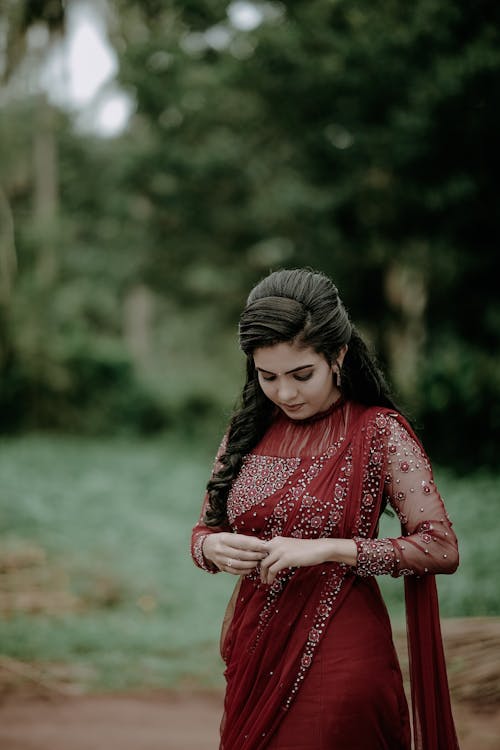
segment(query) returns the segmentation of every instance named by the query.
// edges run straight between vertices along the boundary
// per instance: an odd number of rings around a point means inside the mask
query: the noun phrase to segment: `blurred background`
[[[4,692],[30,684],[89,689],[222,684],[215,646],[222,610],[232,583],[221,576],[207,578],[193,568],[188,555],[189,532],[198,515],[211,461],[238,393],[244,368],[236,337],[237,319],[250,287],[272,269],[306,265],[332,276],[355,322],[378,353],[399,400],[422,436],[462,543],[462,567],[456,577],[439,582],[444,616],[500,615],[496,577],[500,562],[497,527],[500,504],[497,451],[500,426],[500,299],[498,293],[498,174],[500,166],[500,7],[492,1],[416,0],[412,3],[335,0],[298,0],[290,3],[211,0],[2,0],[0,18],[0,472],[0,645]],[[396,621],[402,616],[401,585],[386,587]]]

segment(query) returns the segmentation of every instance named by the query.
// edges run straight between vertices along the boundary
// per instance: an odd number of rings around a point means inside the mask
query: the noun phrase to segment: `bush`
[[[125,354],[109,346],[108,350],[84,348],[68,353],[56,361],[38,362],[38,367],[30,367],[26,362],[13,360],[4,375],[0,391],[0,411],[2,415],[2,432],[11,432],[29,429],[64,430],[89,434],[100,434],[124,431],[150,433],[163,429],[169,424],[169,417],[165,405],[139,381],[135,374],[131,363]]]

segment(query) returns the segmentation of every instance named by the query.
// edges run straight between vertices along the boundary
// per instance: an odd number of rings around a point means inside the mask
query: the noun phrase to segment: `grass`
[[[61,438],[29,437],[3,442],[0,462],[3,490],[0,505],[0,533],[5,544],[22,551],[29,544],[39,545],[46,555],[45,568],[63,572],[69,587],[80,603],[76,610],[33,615],[12,613],[0,621],[0,640],[3,652],[22,660],[75,661],[91,668],[90,685],[117,689],[134,684],[176,684],[194,674],[206,685],[221,671],[214,645],[232,581],[225,576],[208,576],[194,568],[189,555],[190,530],[199,513],[203,489],[212,458],[198,445],[180,443],[172,437],[151,442],[118,440],[106,441]],[[52,605],[47,591],[47,610]]]
[[[222,575],[210,576],[193,567],[189,554],[190,530],[198,515],[215,445],[207,449],[206,440],[169,435],[151,441],[132,439],[95,440],[63,437],[31,436],[2,441],[0,456],[1,495],[0,504],[0,645],[1,652],[19,660],[73,665],[89,689],[124,689],[137,686],[160,687],[193,684],[216,687],[223,684],[217,646],[221,617],[235,579]],[[457,575],[438,579],[443,616],[500,615],[496,572],[500,567],[496,522],[500,508],[500,480],[487,474],[463,479],[441,470],[436,476],[460,540],[462,564]],[[402,617],[402,581],[385,579],[380,582],[394,618]],[[398,533],[392,518],[382,527],[382,534]]]

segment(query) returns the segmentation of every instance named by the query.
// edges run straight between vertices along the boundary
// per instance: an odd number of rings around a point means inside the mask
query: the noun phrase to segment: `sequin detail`
[[[456,561],[456,540],[446,517],[443,504],[435,486],[429,462],[420,445],[397,419],[387,415],[387,431],[386,472],[384,486],[384,499],[391,504],[401,522],[403,537],[396,539],[367,539],[360,537],[355,538],[358,551],[356,571],[359,576],[390,575],[395,577],[448,571],[442,561],[448,560],[448,554],[451,550]]]
[[[214,574],[219,572],[217,567],[208,564],[203,554],[203,544],[208,534],[204,534],[197,537],[193,545],[193,557],[198,566],[205,571]]]
[[[383,413],[378,413],[366,426],[369,448],[365,460],[361,502],[355,525],[355,533],[360,536],[367,537],[370,531],[374,510],[381,492],[384,463],[382,459],[385,436],[388,428],[387,418]],[[289,708],[312,662],[320,638],[326,627],[338,596],[350,570],[349,566],[339,563],[325,565],[323,571],[325,579],[322,590],[320,600],[313,619],[306,644],[301,656],[299,670],[291,690],[284,703],[284,709]],[[344,497],[348,495],[348,483],[351,479],[352,453],[350,449],[346,454],[343,465],[340,470],[336,486],[340,486],[346,492],[333,492]]]
[[[270,525],[264,531],[262,538],[271,538],[282,535],[289,522],[291,515],[295,514],[297,520],[292,525],[288,535],[298,538],[315,538],[327,536],[327,529],[336,524],[335,519],[341,519],[343,512],[343,506],[347,491],[341,483],[337,492],[334,491],[333,497],[323,500],[311,495],[307,491],[309,485],[324,469],[330,459],[336,454],[343,442],[342,437],[322,455],[311,459],[310,465],[303,468],[293,484],[291,483],[281,500],[277,503],[269,520]],[[268,590],[265,603],[260,613],[258,626],[251,650],[255,649],[276,609],[276,604],[289,579],[293,576],[295,568],[280,571],[280,572]],[[249,576],[260,587],[258,570],[254,570]],[[345,459],[345,463],[340,472],[341,477],[345,475],[350,460]]]
[[[301,458],[283,458],[250,454],[243,461],[242,467],[232,486],[228,497],[227,508],[229,521],[233,524],[236,518],[281,490],[300,466]]]
[[[331,537],[353,535],[358,546],[358,565],[353,567],[331,562],[317,567],[318,589],[313,602],[297,613],[297,618],[303,617],[300,632],[305,636],[295,655],[297,667],[281,685],[283,709],[289,708],[314,660],[317,648],[333,614],[343,587],[351,585],[354,575],[419,575],[456,564],[456,558],[448,553],[456,543],[434,483],[428,461],[421,447],[404,426],[397,415],[373,409],[364,417],[360,429],[364,434],[364,453],[359,466],[352,467],[352,452],[347,448],[336,464],[327,462],[339,448],[339,442],[321,456],[302,455],[297,459],[287,443],[288,454],[273,445],[269,452],[294,458],[254,454],[248,456],[234,485],[228,505],[231,526],[229,530],[254,533],[263,539],[286,535],[301,538]],[[252,635],[244,644],[252,651],[265,646],[263,636],[273,618],[283,617],[281,607],[282,597],[289,586],[300,583],[298,569],[282,570],[270,588],[261,584],[258,569],[245,578],[246,598],[257,596],[258,610]],[[389,501],[403,524],[404,536],[397,539],[372,539],[382,501]],[[356,515],[345,528],[346,503],[354,503]],[[306,602],[307,592],[298,595],[301,606]],[[358,472],[361,465],[364,471],[361,479]],[[266,443],[258,449],[264,452]],[[354,495],[354,476],[357,483]]]
[[[356,544],[358,552],[356,570],[357,574],[363,577],[386,574],[392,574],[395,564],[396,556],[390,540],[370,540],[357,537],[354,540]]]

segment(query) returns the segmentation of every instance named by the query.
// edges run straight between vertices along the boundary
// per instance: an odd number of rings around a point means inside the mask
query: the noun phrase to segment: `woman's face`
[[[333,368],[322,355],[317,353],[310,347],[302,348],[293,343],[280,343],[275,345],[256,349],[253,355],[254,363],[258,373],[259,384],[266,396],[292,419],[305,419],[325,410],[340,397],[340,391],[334,383]],[[345,351],[341,351],[337,360],[341,365]]]

